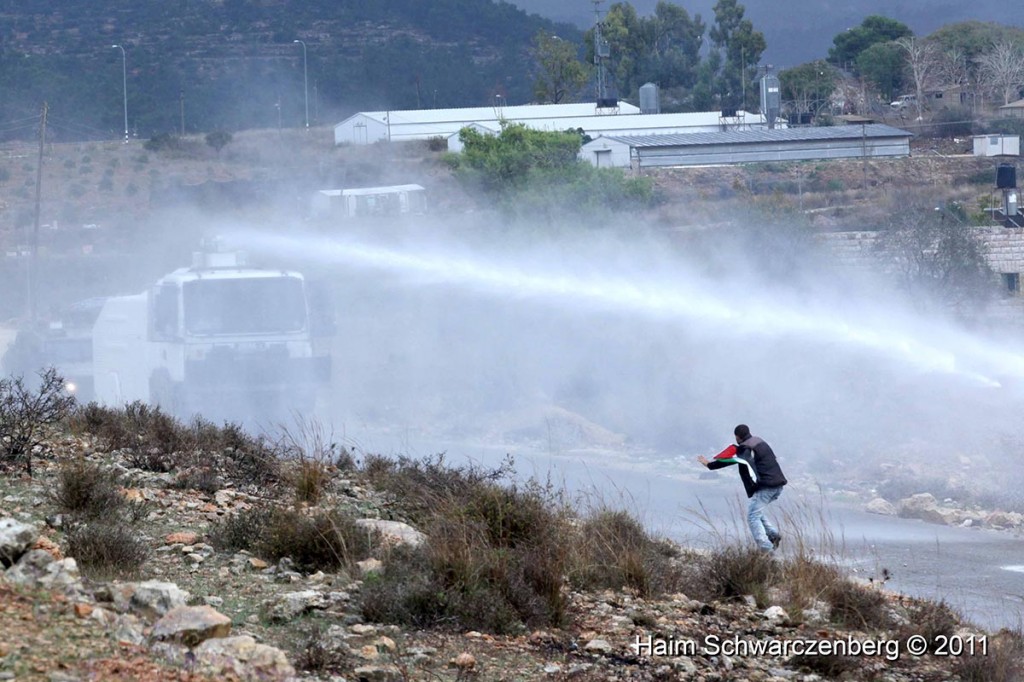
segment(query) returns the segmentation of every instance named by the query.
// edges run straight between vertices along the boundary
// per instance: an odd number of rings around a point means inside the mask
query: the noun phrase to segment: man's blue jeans
[[[748,522],[754,541],[761,550],[770,552],[774,549],[772,540],[781,537],[779,531],[764,515],[764,510],[767,505],[779,498],[783,486],[758,489],[749,500],[748,507]]]

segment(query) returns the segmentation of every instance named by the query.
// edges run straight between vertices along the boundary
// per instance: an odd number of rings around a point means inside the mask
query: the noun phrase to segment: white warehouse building
[[[592,137],[603,135],[631,135],[680,134],[717,131],[767,129],[767,123],[763,115],[739,111],[729,116],[722,116],[721,112],[707,112],[660,114],[641,114],[638,108],[627,103],[620,103],[616,109],[599,109],[592,103],[540,105],[357,113],[335,126],[335,144],[370,144],[381,141],[423,140],[440,137],[447,139],[450,151],[462,151],[458,132],[466,126],[486,134],[496,134],[500,132],[502,122],[522,123],[533,129],[555,131],[580,129]]]
[[[498,127],[501,120],[526,123],[536,119],[573,119],[597,115],[601,112],[619,112],[600,114],[610,116],[629,114],[639,114],[639,108],[623,102],[615,110],[598,109],[594,103],[479,107],[444,109],[379,111],[357,113],[334,126],[335,145],[348,144],[366,145],[381,141],[421,140],[437,137],[447,138],[464,127],[474,124],[492,124]]]

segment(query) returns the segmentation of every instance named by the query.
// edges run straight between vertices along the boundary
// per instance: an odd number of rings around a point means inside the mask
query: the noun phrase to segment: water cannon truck
[[[93,327],[92,342],[95,398],[99,403],[117,407],[137,400],[160,406],[163,410],[185,419],[197,413],[214,420],[248,421],[308,414],[313,411],[318,390],[330,380],[330,356],[323,338],[330,331],[311,311],[309,285],[301,273],[290,271],[247,267],[243,254],[235,252],[207,252],[194,254],[192,267],[179,269],[165,276],[146,292],[106,299]]]

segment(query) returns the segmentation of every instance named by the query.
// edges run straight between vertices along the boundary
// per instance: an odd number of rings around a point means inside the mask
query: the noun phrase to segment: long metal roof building
[[[767,126],[763,116],[756,113],[736,112],[736,116],[722,117],[721,111],[661,114],[641,114],[636,106],[623,102],[615,109],[598,109],[594,103],[584,103],[428,110],[360,112],[335,125],[335,144],[369,144],[380,141],[424,140],[439,137],[447,138],[449,149],[459,152],[458,132],[465,127],[472,127],[483,133],[499,133],[502,121],[521,123],[538,130],[561,131],[580,128],[592,136],[613,134],[632,135],[704,132]]]
[[[909,156],[909,143],[912,133],[882,123],[844,126],[738,130],[722,132],[698,132],[676,135],[602,136],[584,145],[580,153],[582,158],[597,166],[631,167],[636,168],[663,166],[709,165],[820,159]]]
[[[379,141],[393,140],[426,139],[433,137],[447,137],[465,126],[477,123],[492,123],[496,125],[499,120],[518,121],[524,122],[537,119],[564,119],[603,115],[639,114],[640,108],[622,101],[613,109],[598,109],[594,102],[540,105],[526,105],[454,108],[442,109],[371,111],[357,113],[335,125],[335,144],[368,144]]]

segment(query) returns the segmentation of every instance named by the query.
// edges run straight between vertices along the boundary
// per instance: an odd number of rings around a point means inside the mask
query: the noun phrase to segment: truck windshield
[[[185,331],[194,334],[245,334],[295,332],[305,328],[306,315],[302,281],[298,278],[282,276],[238,279],[204,279],[185,283],[183,293]]]

